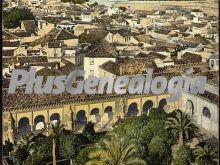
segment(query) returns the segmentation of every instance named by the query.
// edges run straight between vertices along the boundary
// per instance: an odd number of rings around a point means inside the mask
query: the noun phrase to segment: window
[[[94,58],[90,58],[90,65],[93,65],[94,63]]]
[[[54,57],[57,57],[57,49],[54,49]]]
[[[211,118],[211,114],[209,109],[206,107],[204,107],[203,110],[203,116],[208,117],[206,118]]]
[[[186,106],[188,111],[189,110],[192,116],[193,114],[194,116],[194,106],[192,101],[191,100],[187,100]]]
[[[211,60],[211,67],[214,67],[214,60]]]
[[[90,70],[90,76],[94,76],[94,70]]]

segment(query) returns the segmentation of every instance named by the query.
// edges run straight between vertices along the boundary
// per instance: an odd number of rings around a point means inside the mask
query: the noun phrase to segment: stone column
[[[114,124],[117,120],[117,116],[115,107],[112,107],[113,117],[113,122]]]
[[[102,109],[99,111],[101,112],[100,116],[100,120],[101,128],[103,127],[103,116],[104,106],[102,102]]]
[[[9,142],[14,142],[14,140],[15,136],[14,138],[15,132],[15,121],[11,113],[10,112],[8,119],[8,129],[7,133],[8,135],[8,139],[11,141]]]
[[[31,112],[31,124],[30,122],[31,126],[31,131],[34,131],[34,123],[33,110]]]
[[[138,105],[138,113],[140,117],[143,113],[143,108],[142,101],[142,97],[140,98],[141,100],[140,101],[140,105]]]
[[[74,116],[74,108],[71,107],[73,106],[68,106],[70,107],[66,110],[67,114],[66,112],[65,117],[66,115],[65,120],[68,120],[66,121],[67,125],[67,129],[69,130],[73,130],[73,126]]]

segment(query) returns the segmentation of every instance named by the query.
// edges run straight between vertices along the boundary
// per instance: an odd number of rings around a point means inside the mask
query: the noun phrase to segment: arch
[[[210,110],[206,107],[204,107],[203,110],[203,116],[207,117],[207,118],[211,119],[211,115]]]
[[[133,102],[135,103],[131,103],[128,108],[127,117],[133,116],[137,116],[138,111],[138,107],[137,103]]]
[[[99,122],[100,120],[99,109],[97,108],[93,108],[91,111],[90,115],[95,115],[96,121]]]
[[[50,120],[52,123],[56,123],[56,122],[60,121],[60,115],[57,113],[55,113],[50,116]]]
[[[167,102],[165,98],[163,99],[161,99],[158,106],[158,109],[163,110],[164,110],[164,109],[167,104]]]
[[[151,100],[146,101],[143,105],[143,112],[144,114],[148,114],[150,109],[153,107],[153,101]]]
[[[191,114],[189,115],[192,115],[193,117],[194,113],[194,105],[192,101],[191,100],[187,100],[186,105],[187,112]]]
[[[85,124],[87,121],[86,114],[85,110],[81,110],[77,112],[76,117],[76,124]]]
[[[30,132],[31,131],[31,127],[29,123],[29,119],[26,117],[24,117],[20,119],[18,123],[18,132]]]
[[[45,119],[43,115],[39,115],[35,117],[34,122],[34,130],[40,130],[45,127]]]
[[[113,111],[111,106],[109,106],[105,108],[104,113],[107,113],[108,115],[108,119],[111,120],[113,119]]]

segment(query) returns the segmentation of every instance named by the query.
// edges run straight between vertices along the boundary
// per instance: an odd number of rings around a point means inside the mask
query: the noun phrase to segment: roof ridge
[[[61,29],[61,31],[60,29],[54,38],[55,39],[57,40],[57,36],[60,34],[63,29]]]

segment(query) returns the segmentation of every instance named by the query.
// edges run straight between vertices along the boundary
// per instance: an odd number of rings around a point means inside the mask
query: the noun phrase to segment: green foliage
[[[217,150],[206,144],[204,145],[199,144],[201,145],[196,146],[196,147],[193,152],[194,155],[197,163],[200,165],[204,165],[208,164],[213,165],[218,163],[215,161],[217,158]]]
[[[149,152],[149,160],[150,164],[158,165],[163,164],[169,164],[171,160],[172,154],[171,145],[166,140],[168,139],[163,137],[158,136],[154,136],[151,140],[148,146]]]
[[[13,143],[11,143],[9,139],[7,140],[6,140],[4,145],[3,146],[3,154],[4,156],[8,156],[10,151],[11,153],[13,150],[13,145],[14,147]]]
[[[29,152],[27,148],[20,146],[18,146],[12,153],[12,158],[13,162],[15,165],[19,165],[29,156]]]
[[[88,156],[90,160],[86,163],[86,165],[97,164],[102,165],[109,164],[109,163],[113,165],[118,164],[129,164],[142,165],[146,165],[146,163],[144,160],[140,159],[138,152],[137,147],[132,141],[128,141],[123,137],[121,137],[114,133],[112,133],[100,142],[99,143],[97,146],[97,150],[89,153],[89,156]]]
[[[60,140],[59,143],[59,154],[61,158],[65,159],[70,158],[76,156],[77,151],[78,149],[78,145],[76,144],[78,144],[77,140],[78,140],[76,135],[70,134],[72,135],[60,135],[62,136],[58,139]]]
[[[88,161],[90,160],[88,156],[89,154],[89,153],[98,151],[97,150],[97,148],[93,146],[89,146],[85,148],[81,150],[80,149],[79,155],[78,153],[76,161],[77,165],[83,165]]]
[[[83,132],[83,136],[85,136],[88,140],[90,142],[94,142],[96,137],[96,134],[94,128],[94,123],[90,122],[88,122],[85,126]]]
[[[19,9],[15,8],[14,10],[13,8],[11,12],[4,11],[3,13],[3,17],[4,25],[6,28],[14,28],[19,27],[22,20],[35,20],[35,18],[31,12],[30,10],[26,9]]]
[[[137,117],[130,117],[115,124],[114,127],[114,132],[126,138],[128,141],[131,140],[138,146],[138,149],[139,153],[143,159],[149,162],[149,164],[168,164],[168,162],[170,162],[172,155],[171,151],[171,147],[174,143],[174,139],[170,133],[165,128],[165,121],[167,114],[163,111],[156,109],[152,108],[150,112],[149,116],[144,115]],[[149,157],[146,156],[149,155]]]
[[[192,152],[190,148],[186,146],[183,146],[181,147],[177,150],[176,155],[173,161],[173,165],[190,165],[190,164],[192,161]]]
[[[52,154],[51,147],[52,149],[52,142],[50,138],[46,137],[47,138],[40,138],[39,140],[35,141],[34,146],[34,151],[35,151],[33,155],[34,155],[34,156],[30,158],[29,159],[33,158],[32,162],[36,162],[36,164],[40,164],[42,162],[46,161],[51,160]],[[40,163],[37,163],[38,162]]]
[[[177,110],[173,112],[171,117],[168,117],[166,120],[166,124],[165,124],[168,131],[171,131],[174,136],[174,137],[178,137],[180,147],[186,140],[187,140],[191,139],[197,131],[198,129],[192,122],[189,115],[187,114],[186,114],[180,110]]]

